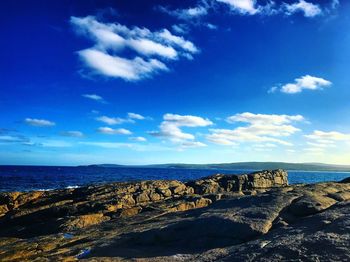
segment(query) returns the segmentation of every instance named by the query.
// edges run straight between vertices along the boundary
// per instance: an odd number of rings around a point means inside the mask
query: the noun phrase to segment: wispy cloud
[[[144,120],[145,118],[145,117],[139,114],[135,113],[129,112],[127,115],[129,119],[131,119]]]
[[[43,119],[27,118],[23,121],[27,124],[33,126],[44,127],[48,127],[56,125],[54,124],[56,123],[48,120]]]
[[[102,116],[95,118],[96,120],[104,123],[110,125],[115,125],[124,123],[129,122],[134,122],[133,120],[121,118],[119,117],[111,117],[105,116]]]
[[[146,117],[136,113],[128,112],[126,118],[117,117],[101,116],[95,118],[96,120],[104,123],[110,125],[114,125],[126,123],[135,123],[135,120],[140,120],[151,119],[150,117]]]
[[[207,135],[207,138],[210,142],[221,145],[235,145],[238,143],[242,143],[246,142],[251,143],[261,143],[265,142],[281,144],[282,145],[290,146],[293,144],[280,138],[283,137],[287,137],[301,130],[293,126],[289,123],[302,121],[305,119],[300,115],[279,115],[255,114],[247,112],[246,113],[238,114],[228,117],[226,121],[230,123],[241,122],[249,124],[246,126],[240,126],[233,129],[211,129],[211,134]]]
[[[343,133],[335,131],[330,131],[326,132],[326,131],[315,130],[310,134],[303,136],[309,140],[306,142],[306,146],[304,149],[305,152],[311,154],[317,154],[315,155],[325,154],[326,152],[330,152],[330,149],[334,150],[336,148],[346,148],[350,146],[350,134]]]
[[[183,23],[179,24],[172,25],[172,29],[175,33],[182,34],[187,34],[189,32],[189,28],[188,25],[187,25]]]
[[[144,137],[140,136],[136,137],[129,137],[130,140],[140,142],[145,142],[148,140]]]
[[[171,141],[178,144],[189,147],[198,146],[204,146],[204,144],[199,142],[193,141],[196,137],[192,134],[183,132],[179,127],[203,127],[208,126],[214,124],[210,120],[198,116],[170,114],[168,113],[163,116],[163,121],[159,127],[160,131],[155,131],[149,132],[150,135],[158,137],[162,137]]]
[[[249,123],[253,125],[258,125],[256,124],[262,125],[267,124],[280,125],[293,122],[294,121],[303,121],[305,120],[303,116],[299,115],[288,115],[266,114],[257,114],[246,112],[245,113],[237,114],[226,118],[226,121],[230,123],[238,122],[242,122]]]
[[[275,1],[262,1],[258,2],[257,0],[218,0],[214,1],[198,1],[198,5],[182,9],[172,9],[168,7],[159,7],[158,9],[163,12],[175,17],[188,23],[197,23],[211,12],[216,12],[221,11],[216,3],[227,6],[233,15],[249,15],[251,16],[256,15],[265,16],[278,15],[280,14],[288,16],[298,13],[302,13],[305,17],[310,18],[321,15],[324,13],[320,6],[304,0],[299,0],[293,3],[279,3]],[[333,0],[329,5],[331,9],[337,8],[339,4],[339,0]],[[183,33],[181,27],[176,27],[172,29],[179,33]],[[205,23],[200,23],[198,24],[205,25]],[[212,28],[209,25],[208,28]]]
[[[132,132],[126,129],[122,128],[117,129],[113,129],[109,127],[101,127],[96,130],[100,133],[104,134],[113,135],[117,134],[120,135],[131,135],[132,133]]]
[[[310,75],[306,75],[299,78],[296,78],[294,83],[288,83],[281,86],[280,87],[276,86],[273,87],[267,92],[272,93],[278,91],[289,94],[294,94],[302,92],[304,90],[319,90],[332,85],[332,82],[323,78],[311,76]]]
[[[208,6],[202,5],[203,1],[200,5],[183,9],[170,9],[169,7],[159,6],[158,9],[162,12],[175,17],[182,20],[186,20],[190,21],[194,19],[199,18],[208,14]]]
[[[84,134],[80,131],[66,131],[59,133],[63,136],[72,137],[81,138],[79,137],[84,137]]]
[[[319,5],[308,2],[303,0],[299,0],[298,2],[290,4],[285,3],[284,2],[283,7],[285,10],[285,14],[290,15],[295,14],[293,13],[301,12],[306,17],[314,17],[319,15],[322,14],[322,11]]]
[[[331,131],[327,132],[318,130],[314,130],[312,134],[306,135],[304,136],[311,141],[312,141],[313,146],[318,147],[330,147],[334,146],[335,142],[345,141],[346,142],[350,142],[350,134],[343,133],[335,131]]]
[[[21,136],[9,135],[0,135],[0,143],[5,143],[20,142],[24,142],[28,140]]]
[[[89,99],[97,101],[102,103],[106,103],[106,102],[103,97],[100,96],[96,94],[83,94],[82,96]]]
[[[146,28],[134,27],[132,29],[118,23],[105,23],[99,22],[93,15],[81,18],[77,17],[71,17],[71,23],[79,34],[89,38],[95,42],[95,45],[91,48],[79,51],[78,53],[83,62],[97,73],[110,77],[120,78],[130,81],[134,81],[149,77],[158,72],[169,70],[166,64],[171,60],[175,60],[184,57],[192,59],[192,55],[198,52],[198,50],[193,43],[185,39],[181,36],[174,35],[165,28],[158,31],[153,32]],[[134,57],[130,58],[123,54],[125,50],[134,52]]]

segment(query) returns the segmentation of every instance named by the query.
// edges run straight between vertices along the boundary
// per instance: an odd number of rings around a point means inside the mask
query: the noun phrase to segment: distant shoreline
[[[60,168],[68,167],[71,168],[152,168],[175,169],[194,169],[213,170],[217,169],[224,170],[245,170],[249,171],[256,170],[261,170],[282,169],[290,171],[311,172],[350,172],[350,165],[341,165],[318,163],[298,163],[276,162],[237,162],[235,163],[204,164],[186,164],[180,163],[160,164],[138,165],[103,164],[79,165],[64,165],[60,166],[54,165],[55,166],[43,165],[0,165],[0,169],[4,167],[37,167]]]

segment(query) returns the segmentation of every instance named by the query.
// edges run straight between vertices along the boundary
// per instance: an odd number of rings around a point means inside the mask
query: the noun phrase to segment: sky
[[[95,0],[73,1],[21,1],[17,0],[0,2],[0,28],[2,39],[0,45],[0,164],[23,165],[79,165],[108,163],[123,164],[196,163],[218,163],[252,161],[317,162],[340,164],[350,164],[350,2],[340,0],[278,0],[119,1]]]

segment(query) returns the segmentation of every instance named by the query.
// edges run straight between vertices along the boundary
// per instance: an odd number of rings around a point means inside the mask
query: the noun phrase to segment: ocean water
[[[194,169],[160,168],[141,168],[137,167],[133,168],[125,167],[98,167],[94,166],[80,167],[58,167],[36,166],[0,166],[0,191],[19,191],[42,190],[46,190],[62,188],[77,187],[91,184],[124,181],[154,180],[161,179],[169,180],[174,179],[184,181],[195,179],[219,173],[224,174],[242,174],[252,172],[256,170],[231,170],[209,169]],[[288,179],[290,184],[301,183],[312,183],[330,181],[339,181],[347,177],[350,177],[350,173],[346,172],[342,172],[288,171],[289,176]]]

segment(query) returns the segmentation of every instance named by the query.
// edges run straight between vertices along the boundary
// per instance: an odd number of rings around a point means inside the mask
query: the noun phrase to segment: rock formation
[[[184,182],[176,181],[146,181],[100,185],[96,185],[73,189],[21,193],[15,192],[0,194],[0,261],[72,261],[80,259],[91,261],[118,261],[122,260],[159,261],[262,261],[298,260],[321,261],[329,260],[350,261],[350,201],[350,181],[345,179],[343,183],[332,182],[309,185],[288,185],[287,173],[282,170],[256,172],[245,175],[216,175],[193,181]]]

